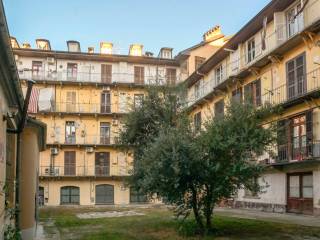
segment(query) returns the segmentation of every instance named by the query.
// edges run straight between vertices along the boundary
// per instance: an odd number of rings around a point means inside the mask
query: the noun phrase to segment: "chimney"
[[[29,49],[31,48],[31,45],[28,43],[26,42],[22,44],[22,48]]]
[[[20,48],[19,44],[16,38],[14,37],[10,37],[11,47],[14,48]]]
[[[78,41],[70,40],[68,42],[67,40],[68,51],[71,52],[81,52],[80,43]]]
[[[36,43],[37,49],[45,50],[50,51],[51,49],[50,43],[49,40],[45,39],[36,39]]]
[[[173,48],[164,47],[160,49],[159,57],[161,58],[168,59],[172,59],[172,54]]]
[[[88,47],[88,53],[93,54],[94,52],[94,47]]]
[[[113,44],[108,42],[101,42],[100,45],[100,53],[103,54],[112,54],[113,46]]]
[[[144,53],[146,54],[145,55],[148,57],[153,57],[154,54],[152,52],[148,51]]]
[[[132,56],[142,56],[143,49],[143,45],[139,44],[131,44],[129,50],[129,55]]]
[[[223,37],[223,35],[221,31],[221,27],[218,25],[216,25],[216,26],[210,29],[205,33],[203,35],[203,41],[208,42],[209,42],[219,37]]]

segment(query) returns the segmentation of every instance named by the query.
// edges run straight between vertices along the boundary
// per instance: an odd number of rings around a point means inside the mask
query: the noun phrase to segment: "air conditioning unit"
[[[55,63],[55,59],[52,57],[47,57],[47,62],[50,66],[51,65]]]
[[[53,155],[57,155],[59,153],[59,149],[57,148],[51,148],[51,154]]]
[[[87,153],[93,153],[94,152],[94,148],[92,147],[87,147],[86,150]]]
[[[112,122],[113,127],[114,126],[118,126],[119,121],[117,119],[113,119]]]
[[[105,91],[110,91],[110,87],[108,86],[103,86],[102,90]]]

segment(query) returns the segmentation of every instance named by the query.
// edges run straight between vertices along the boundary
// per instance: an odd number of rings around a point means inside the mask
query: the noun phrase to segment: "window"
[[[237,103],[241,103],[242,99],[242,88],[239,88],[233,91],[232,92],[232,101]]]
[[[166,81],[168,85],[175,85],[176,81],[176,69],[172,68],[167,68],[166,71]]]
[[[244,88],[244,95],[245,101],[251,103],[256,106],[260,106],[261,104],[261,80],[259,79],[255,81],[246,85]]]
[[[224,78],[223,73],[223,66],[221,65],[215,69],[215,77],[216,85],[217,85],[222,82],[223,78]]]
[[[255,55],[255,40],[254,38],[250,40],[247,43],[247,62],[250,63],[253,59],[254,61]]]
[[[110,123],[105,122],[101,122],[100,125],[100,144],[110,144]]]
[[[41,61],[40,61],[32,61],[32,77],[37,78],[39,78],[42,74],[43,76],[42,63]]]
[[[76,81],[77,79],[77,64],[75,63],[68,63],[67,66],[67,80],[70,81]]]
[[[296,34],[302,30],[303,29],[304,21],[303,16],[303,12],[299,12],[301,11],[301,3],[299,0],[299,3],[287,11],[286,16],[287,25],[288,37],[290,37]]]
[[[188,61],[186,60],[182,62],[180,68],[181,73],[188,74]]]
[[[134,83],[137,84],[144,84],[144,67],[134,66]]]
[[[108,64],[102,64],[101,67],[101,82],[104,83],[111,83],[112,81],[112,65]]]
[[[66,95],[66,112],[76,112],[76,92],[72,91],[73,92],[67,92]]]
[[[214,104],[214,113],[216,118],[222,118],[224,115],[224,101],[223,99],[219,101]]]
[[[254,190],[249,190],[247,187],[246,189],[245,187],[244,192],[245,197],[249,197],[256,198],[258,197],[258,191]],[[258,182],[257,178],[253,178],[251,181],[251,184],[254,189],[257,185],[258,187]]]
[[[306,72],[306,67],[305,52],[297,57],[291,60],[286,63],[287,79],[287,93],[288,99],[296,98],[297,97],[306,92],[307,86],[307,82],[305,78]]]
[[[195,70],[196,70],[204,63],[206,59],[202,57],[196,56],[195,57]]]
[[[101,113],[111,113],[111,95],[109,91],[105,91],[101,93],[101,105],[100,109]]]
[[[140,191],[139,191],[132,187],[130,187],[130,203],[146,203],[148,199],[146,194],[145,194]]]
[[[142,94],[134,94],[134,107],[135,109],[141,107],[144,99],[144,95]]]
[[[199,97],[200,99],[200,82],[197,82],[194,86],[194,94],[196,101]]]
[[[61,187],[60,192],[60,203],[63,204],[79,204],[80,202],[80,192],[79,187],[69,186],[65,186],[67,187]]]
[[[64,154],[64,175],[67,176],[72,176],[76,175],[76,155],[75,151],[65,151]]]
[[[199,112],[195,114],[194,117],[194,126],[195,132],[199,132],[201,129],[201,112]]]
[[[95,155],[95,175],[98,176],[110,176],[110,153],[108,152],[96,152]]]
[[[75,144],[76,142],[76,131],[75,122],[73,121],[67,121],[66,123],[65,136],[65,140],[67,144]]]

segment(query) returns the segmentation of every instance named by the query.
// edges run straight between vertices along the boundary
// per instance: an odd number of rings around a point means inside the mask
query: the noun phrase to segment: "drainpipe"
[[[17,134],[17,138],[16,159],[16,171],[15,198],[15,205],[18,210],[19,210],[20,197],[19,193],[20,177],[20,173],[21,147],[21,134],[25,126],[25,125],[27,118],[27,112],[30,98],[33,85],[35,82],[32,80],[27,80],[27,91],[26,96],[24,102],[21,121],[18,125],[17,129],[7,129],[7,133]],[[19,224],[19,212],[18,212],[16,213],[15,214],[15,223],[16,229],[20,229]]]

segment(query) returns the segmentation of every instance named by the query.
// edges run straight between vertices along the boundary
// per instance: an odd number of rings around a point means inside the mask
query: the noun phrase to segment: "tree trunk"
[[[197,194],[197,193],[193,186],[191,189],[192,191],[192,206],[194,215],[201,234],[205,233],[204,232],[204,225],[201,218],[198,207]]]
[[[213,195],[211,191],[209,186],[207,185],[206,186],[207,197],[206,195],[205,199],[205,209],[206,225],[206,229],[208,232],[211,228],[212,230],[212,218],[214,202],[213,201]]]

